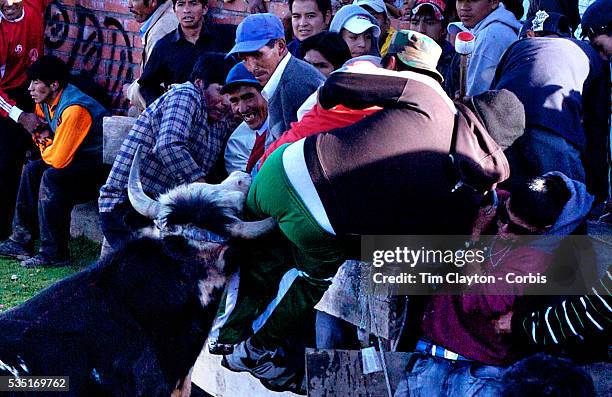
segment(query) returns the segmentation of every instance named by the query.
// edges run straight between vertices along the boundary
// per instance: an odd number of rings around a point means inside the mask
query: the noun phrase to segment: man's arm
[[[91,127],[93,121],[91,115],[84,107],[78,105],[74,105],[66,108],[61,115],[62,122],[55,131],[54,136],[50,144],[41,143],[37,144],[41,152],[42,159],[48,164],[55,168],[64,168],[71,163],[77,150],[87,135]]]
[[[167,168],[168,174],[173,176],[178,184],[190,183],[205,177],[208,170],[203,170],[195,161],[186,144],[190,138],[193,123],[200,117],[204,117],[200,113],[198,104],[201,100],[195,91],[184,89],[175,89],[169,96],[164,104],[164,112],[160,126],[159,136],[153,150],[156,155]],[[205,133],[203,130],[197,133]]]

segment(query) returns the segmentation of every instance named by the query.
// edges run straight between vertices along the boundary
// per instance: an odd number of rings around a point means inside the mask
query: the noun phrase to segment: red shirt
[[[382,108],[374,106],[366,109],[351,109],[342,105],[338,105],[328,110],[323,108],[317,103],[312,109],[303,116],[302,120],[290,124],[291,128],[285,132],[270,145],[262,157],[260,163],[260,167],[274,150],[283,144],[295,142],[305,137],[337,128],[345,127],[351,125],[372,114],[382,109]]]
[[[15,102],[7,95],[6,91],[24,86],[27,82],[26,69],[43,54],[44,36],[45,25],[44,20],[45,9],[52,0],[27,0],[23,2],[24,8],[24,16],[19,20],[12,22],[0,17],[0,117],[7,117],[8,113]]]

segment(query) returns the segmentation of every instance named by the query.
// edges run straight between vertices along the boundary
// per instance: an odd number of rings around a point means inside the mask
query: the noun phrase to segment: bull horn
[[[235,223],[228,228],[229,234],[232,238],[247,239],[254,239],[269,233],[273,231],[276,227],[277,223],[273,218],[266,218],[266,219],[258,221],[247,222],[241,221]]]
[[[130,170],[128,182],[128,196],[131,204],[136,211],[142,215],[150,219],[156,219],[161,210],[161,204],[147,196],[143,189],[140,177],[141,149],[142,145],[139,145],[136,150]]]

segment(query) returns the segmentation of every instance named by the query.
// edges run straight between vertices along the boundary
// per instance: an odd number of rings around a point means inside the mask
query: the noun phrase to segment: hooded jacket
[[[467,96],[473,96],[483,92],[489,89],[495,74],[496,67],[504,52],[512,43],[518,39],[518,34],[522,25],[517,20],[515,16],[500,3],[497,9],[496,9],[471,29],[467,29],[461,24],[457,24],[461,29],[471,31],[476,37],[474,50],[470,57],[468,65],[467,82]]]
[[[330,24],[329,31],[332,32],[340,33],[347,21],[354,16],[361,15],[367,16],[374,25],[372,43],[369,55],[380,56],[378,42],[381,32],[380,28],[376,19],[364,9],[356,5],[349,4],[342,7],[334,16]]]
[[[519,359],[524,349],[520,346],[514,345],[514,340],[507,335],[497,333],[494,328],[493,321],[501,316],[517,309],[520,305],[518,301],[525,287],[525,283],[508,284],[502,281],[494,283],[473,284],[464,296],[440,294],[432,297],[426,308],[422,328],[425,335],[435,343],[463,356],[490,365],[508,365]],[[570,193],[570,197],[553,227],[539,238],[524,245],[515,246],[500,239],[495,241],[491,249],[492,255],[483,265],[483,271],[499,280],[505,280],[506,275],[512,273],[516,275],[543,274],[549,270],[553,260],[553,252],[559,245],[564,237],[570,234],[586,219],[594,200],[593,196],[588,193],[584,184],[570,179],[558,172],[550,172],[562,177]],[[504,200],[500,205],[506,205]]]
[[[428,76],[412,72],[395,72],[379,69],[370,74],[334,73],[320,91],[320,105],[327,109],[340,104],[357,110],[378,105],[384,109],[348,127],[340,128],[306,138],[304,145],[304,156],[311,178],[336,234],[469,234],[482,193],[509,176],[508,163],[499,147],[488,134],[476,115],[464,105],[455,106],[435,80]],[[461,184],[469,187],[455,190]],[[451,152],[455,154],[453,163],[450,157]]]

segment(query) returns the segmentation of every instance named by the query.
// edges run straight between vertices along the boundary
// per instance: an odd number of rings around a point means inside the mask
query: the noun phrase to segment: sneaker
[[[15,259],[22,260],[26,260],[32,256],[32,251],[25,246],[10,239],[8,239],[0,243],[0,256]]]
[[[30,268],[45,267],[63,267],[70,266],[71,264],[69,259],[52,259],[45,256],[39,253],[35,256],[28,259],[22,261],[21,264],[22,267]]]
[[[211,339],[209,339],[208,344],[209,353],[215,355],[227,355],[232,353],[233,351],[234,346],[231,344],[227,344],[219,343],[215,340]]]

